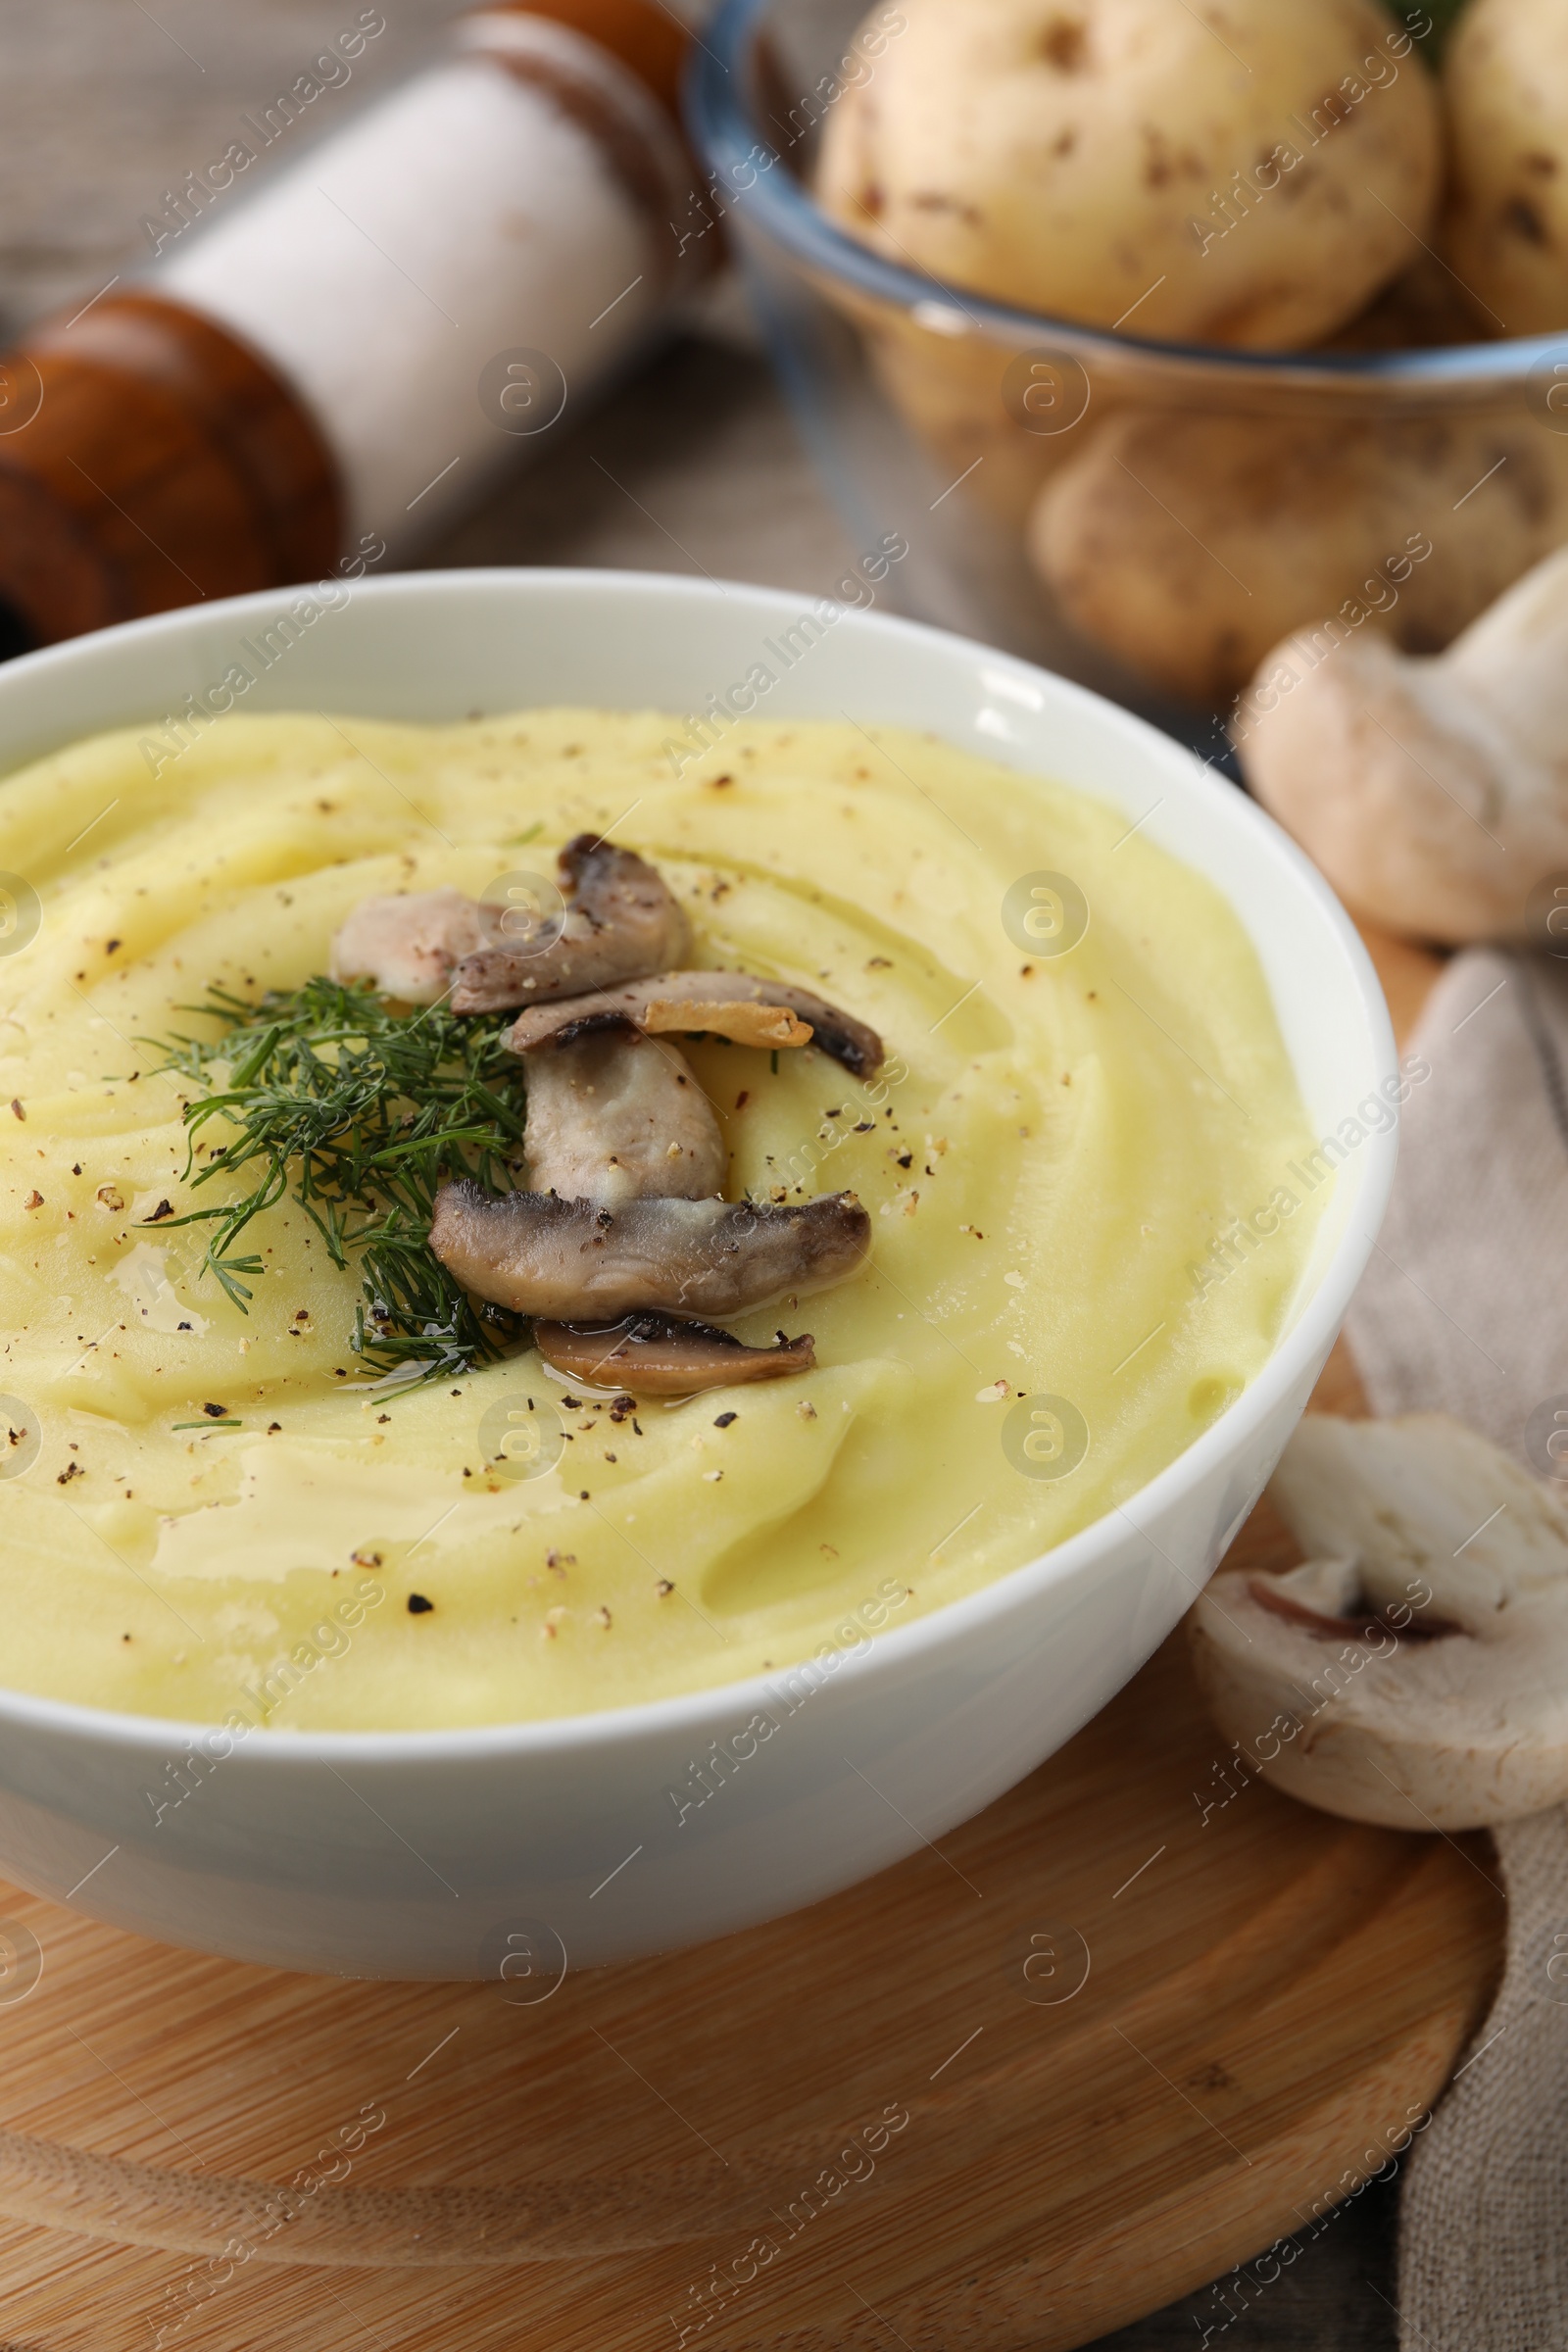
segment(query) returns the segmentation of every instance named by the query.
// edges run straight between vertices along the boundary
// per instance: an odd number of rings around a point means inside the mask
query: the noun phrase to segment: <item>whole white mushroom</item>
[[[1189,1623],[1196,1669],[1215,1722],[1268,1780],[1291,1794],[1336,1814],[1402,1829],[1467,1830],[1534,1813],[1568,1798],[1568,1515],[1559,1499],[1478,1435],[1440,1414],[1376,1423],[1308,1414],[1292,1439],[1269,1492],[1310,1559],[1285,1575],[1222,1571],[1199,1601]]]
[[[873,73],[840,98],[827,122],[817,182],[821,203],[848,230],[893,259],[1021,307],[1145,335],[1260,348],[1304,346],[1331,334],[1416,256],[1440,192],[1441,141],[1437,90],[1408,34],[1377,0],[900,0],[906,27],[887,43]]]
[[[1246,776],[1255,796],[1300,843],[1347,903],[1394,932],[1453,946],[1529,936],[1532,895],[1550,878],[1568,873],[1568,547],[1528,573],[1439,658],[1407,658],[1375,629],[1332,621],[1296,633],[1264,661],[1232,725]]]

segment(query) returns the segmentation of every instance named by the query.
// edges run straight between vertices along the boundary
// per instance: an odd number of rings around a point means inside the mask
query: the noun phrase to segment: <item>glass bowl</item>
[[[1568,539],[1568,337],[1474,340],[1481,319],[1438,256],[1423,249],[1415,268],[1328,349],[1281,354],[1152,341],[1015,309],[887,261],[843,232],[809,193],[817,146],[863,0],[726,0],[695,49],[687,101],[692,134],[709,175],[676,238],[729,234],[798,424],[863,559],[834,591],[850,603],[879,603],[1019,654],[1116,698],[1219,760],[1247,723],[1246,692],[1265,655],[1296,628],[1312,628],[1324,650],[1365,625],[1387,628],[1409,653],[1437,653],[1528,567]]]

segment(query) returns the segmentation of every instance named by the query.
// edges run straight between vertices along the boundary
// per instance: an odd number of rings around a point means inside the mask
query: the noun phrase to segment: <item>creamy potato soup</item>
[[[1302,1180],[1311,1140],[1257,959],[1226,901],[1108,806],[908,734],[851,726],[740,724],[700,758],[671,718],[551,709],[435,729],[304,715],[223,719],[176,755],[131,731],[77,743],[0,787],[0,1680],[17,1690],[254,1731],[469,1726],[612,1708],[839,1655],[1006,1574],[1138,1492],[1242,1393],[1280,1338],[1329,1186]],[[681,1032],[676,1042],[717,1124],[725,1200],[856,1219],[860,1257],[716,1323],[754,1348],[811,1335],[810,1367],[674,1396],[551,1367],[518,1321],[473,1312],[474,1350],[418,1337],[389,1354],[354,1231],[370,1207],[299,1199],[299,1166],[210,1268],[218,1222],[187,1219],[250,1197],[266,1163],[232,1158],[267,1108],[250,1057],[261,1005],[331,971],[334,939],[368,899],[446,891],[493,907],[549,902],[564,846],[605,832],[654,867],[685,915],[685,962],[812,992],[881,1042],[874,1075],[822,1049]],[[534,1066],[500,1044],[485,1099],[520,1106]],[[531,1188],[517,1149],[484,1189]],[[392,1102],[381,1132],[397,1140],[421,1105]],[[407,1258],[416,1296],[434,1262],[418,1238]],[[188,1123],[226,1088],[230,1109]]]

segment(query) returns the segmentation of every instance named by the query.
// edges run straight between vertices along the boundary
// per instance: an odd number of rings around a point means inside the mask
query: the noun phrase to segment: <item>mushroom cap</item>
[[[849,1194],[831,1195],[791,1207],[708,1200],[641,1199],[618,1207],[532,1193],[489,1194],[469,1179],[445,1186],[436,1198],[430,1248],[472,1294],[519,1313],[557,1322],[606,1321],[651,1309],[693,1321],[734,1315],[782,1296],[823,1289],[857,1271],[870,1249],[870,1220],[863,1206]]]
[[[1274,1785],[1328,1811],[1386,1826],[1453,1832],[1516,1818],[1568,1798],[1568,1514],[1557,1497],[1476,1433],[1442,1415],[1358,1423],[1311,1414],[1295,1434],[1269,1491],[1309,1560],[1283,1575],[1222,1571],[1199,1602],[1189,1623],[1197,1674],[1217,1725]]]
[[[628,1391],[635,1395],[678,1396],[807,1372],[815,1368],[814,1342],[810,1333],[787,1340],[782,1333],[774,1347],[752,1348],[718,1326],[653,1313],[625,1317],[609,1324],[535,1323],[534,1343],[544,1360],[578,1385]]]
[[[884,1059],[882,1040],[869,1026],[804,987],[730,970],[668,970],[556,1002],[528,1006],[517,1018],[507,1044],[514,1053],[530,1054],[546,1044],[563,1042],[593,1028],[628,1023],[651,1034],[707,1030],[746,1044],[776,1048],[813,1044],[859,1077],[873,1077]]]
[[[690,952],[690,934],[685,913],[657,869],[636,854],[592,834],[581,834],[561,850],[558,862],[564,905],[530,918],[499,911],[494,932],[457,964],[451,1004],[459,1014],[495,1010],[576,994],[662,968]]]
[[[1266,713],[1250,722],[1241,745],[1242,765],[1258,800],[1303,847],[1346,902],[1396,933],[1460,945],[1495,937],[1524,906],[1518,858],[1509,855],[1501,832],[1499,779],[1509,755],[1500,727],[1466,697],[1452,693],[1438,662],[1411,662],[1372,631],[1324,647],[1337,623],[1299,632],[1265,661],[1250,697],[1267,701]]]
[[[373,897],[358,904],[330,943],[329,971],[339,983],[369,979],[380,994],[411,1004],[433,1005],[447,994],[455,964],[490,938],[498,911],[468,899],[455,889]]]

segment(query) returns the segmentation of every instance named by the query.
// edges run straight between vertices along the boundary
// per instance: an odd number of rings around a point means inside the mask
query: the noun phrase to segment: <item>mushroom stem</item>
[[[792,1207],[705,1200],[643,1199],[618,1207],[532,1193],[489,1196],[471,1179],[445,1186],[437,1197],[429,1246],[465,1286],[477,1297],[546,1321],[582,1322],[655,1310],[688,1320],[737,1314],[783,1295],[814,1291],[844,1279],[859,1267],[869,1250],[871,1220],[853,1195],[832,1195]]]
[[[614,1030],[591,1031],[560,1042],[530,1058],[523,1148],[533,1192],[617,1205],[641,1197],[700,1199],[720,1193],[728,1154],[716,1116],[682,1053],[666,1040],[645,1037],[623,1023]]]
[[[1393,930],[1452,945],[1528,935],[1530,897],[1536,886],[1568,866],[1568,551],[1564,548],[1532,570],[1437,659],[1408,659],[1371,630],[1351,637],[1338,621],[1297,634],[1266,660],[1241,709],[1234,730],[1248,779],[1258,798],[1300,842],[1346,900]]]
[[[536,1323],[533,1341],[544,1360],[577,1384],[620,1389],[641,1395],[672,1396],[782,1377],[815,1369],[814,1343],[809,1333],[763,1348],[749,1347],[727,1331],[703,1322],[678,1320],[667,1315],[647,1313],[605,1324]]]

